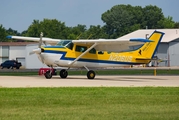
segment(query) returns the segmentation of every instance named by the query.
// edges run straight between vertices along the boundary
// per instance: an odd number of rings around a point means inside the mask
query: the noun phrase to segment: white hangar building
[[[179,29],[141,29],[128,34],[121,37],[119,38],[122,39],[139,38],[145,38],[150,36],[155,30],[160,31],[165,33],[165,34],[162,39],[157,51],[156,52],[155,56],[157,56],[159,60],[160,58],[161,60],[158,64],[158,66],[166,66],[170,67],[175,66],[179,66]]]
[[[38,58],[36,54],[30,55],[29,56],[29,52],[38,47],[38,44],[34,44],[34,42],[0,42],[0,63],[1,63],[7,60],[17,60],[17,61],[22,63],[22,67],[24,68],[31,69],[35,69],[43,67],[47,67],[47,66],[41,63]]]
[[[22,63],[23,67],[27,69],[38,69],[42,67],[48,67],[39,61],[37,56],[36,54],[30,55],[29,54],[32,50],[38,47],[38,43],[30,42],[0,42],[0,63],[4,62],[6,60],[13,60],[11,59],[17,60]],[[179,29],[157,29],[157,30],[165,33],[165,34],[160,44],[155,56],[162,60],[162,61],[158,63],[158,66],[179,66]],[[143,30],[138,30],[128,34],[121,37],[119,38],[121,39],[140,38],[146,38],[146,36],[148,37],[153,33],[154,29],[147,29]]]

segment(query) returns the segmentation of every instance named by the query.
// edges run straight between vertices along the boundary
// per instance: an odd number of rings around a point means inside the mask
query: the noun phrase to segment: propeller
[[[35,49],[30,52],[29,55],[31,55],[35,53],[38,55],[39,60],[43,63],[44,63],[44,58],[41,54],[41,52],[44,50],[41,48],[43,41],[42,42],[43,33],[41,31],[39,43],[38,46],[39,47]]]
[[[41,31],[39,43],[38,46],[38,48],[33,50],[28,54],[31,55],[36,53],[37,54],[41,54],[42,50],[41,47],[43,40],[42,42],[43,33]]]

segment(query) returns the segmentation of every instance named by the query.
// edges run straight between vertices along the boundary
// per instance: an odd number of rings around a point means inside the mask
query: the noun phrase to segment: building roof
[[[123,36],[117,39],[124,39],[139,38],[146,38],[146,34],[148,37],[154,32],[152,31],[158,30],[156,31],[164,32],[165,34],[163,37],[162,41],[160,42],[170,42],[179,38],[179,29],[139,29],[141,30],[137,30],[133,32]]]
[[[38,42],[0,42],[0,46],[25,46],[31,44],[36,44]]]

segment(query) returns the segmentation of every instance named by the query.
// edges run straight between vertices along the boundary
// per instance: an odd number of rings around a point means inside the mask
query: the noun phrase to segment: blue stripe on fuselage
[[[46,46],[43,48],[64,48],[66,47],[60,46]]]
[[[141,64],[143,63],[138,63],[128,62],[114,61],[103,60],[99,60],[95,59],[97,60],[91,59],[80,58],[78,61],[85,62],[101,63],[112,64],[130,64],[128,65],[132,64],[131,65],[137,64]],[[59,51],[49,50],[45,50],[44,53],[49,53],[58,54],[62,54],[62,56],[60,60],[68,60],[72,61],[76,59],[77,58],[69,58],[65,57],[66,53],[67,52]]]

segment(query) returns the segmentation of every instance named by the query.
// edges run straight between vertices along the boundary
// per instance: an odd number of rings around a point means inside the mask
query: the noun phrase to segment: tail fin
[[[162,38],[164,34],[163,32],[155,31],[154,31],[150,37],[148,39],[152,41],[153,42],[148,42],[143,45],[142,47],[137,50],[133,51],[134,53],[135,51],[136,56],[136,60],[151,60],[153,57],[155,53],[156,52],[161,40],[162,40]]]

